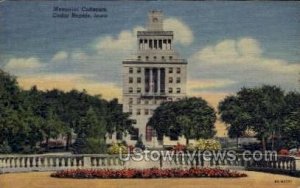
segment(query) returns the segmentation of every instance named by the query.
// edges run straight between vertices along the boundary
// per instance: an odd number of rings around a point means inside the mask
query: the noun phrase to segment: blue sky
[[[114,2],[86,1],[49,1],[39,2],[35,1],[27,2],[5,1],[0,3],[0,68],[16,75],[21,86],[25,88],[35,85],[42,89],[50,89],[54,87],[67,90],[73,88],[84,89],[93,94],[102,94],[105,98],[120,97],[121,91],[121,61],[135,51],[135,31],[145,26],[147,18],[147,12],[154,9],[162,10],[165,15],[165,26],[175,31],[176,47],[181,56],[189,61],[189,73],[188,90],[190,95],[202,96],[213,103],[219,100],[226,95],[237,91],[244,86],[252,87],[264,84],[276,84],[286,90],[299,90],[300,54],[300,2],[207,2],[155,1],[145,2],[133,1],[126,2],[118,1]],[[52,18],[53,6],[66,7],[93,7],[106,8],[108,17],[104,18],[79,19],[73,18]]]

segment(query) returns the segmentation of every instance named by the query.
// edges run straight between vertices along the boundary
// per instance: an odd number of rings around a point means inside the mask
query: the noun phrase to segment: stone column
[[[158,68],[157,72],[158,70],[157,75],[157,93],[160,94],[160,68]]]
[[[149,89],[149,93],[152,94],[153,92],[153,69],[151,68],[149,68],[150,74],[149,84],[150,88]]]

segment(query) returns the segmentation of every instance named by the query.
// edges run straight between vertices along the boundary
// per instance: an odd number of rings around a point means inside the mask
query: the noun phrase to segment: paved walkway
[[[212,178],[198,178],[180,179],[176,178],[172,179],[132,179],[128,180],[124,179],[111,180],[97,179],[63,179],[51,178],[49,172],[16,173],[12,174],[4,174],[0,175],[0,187],[3,188],[141,188],[160,188],[164,187],[181,188],[230,188],[234,187],[239,188],[300,188],[300,178],[296,178],[287,176],[270,174],[266,173],[252,172],[247,171],[248,177],[244,178],[230,179],[220,178],[216,179]]]

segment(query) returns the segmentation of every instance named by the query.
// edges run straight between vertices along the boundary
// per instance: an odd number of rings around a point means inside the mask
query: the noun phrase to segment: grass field
[[[31,173],[26,173],[4,174],[0,175],[0,188],[170,188],[230,188],[234,187],[241,188],[300,188],[300,178],[256,172],[246,172],[249,177],[241,178],[234,178],[230,179],[220,178],[217,179],[213,178],[198,178],[180,179],[176,178],[172,179],[101,179],[59,179],[50,177],[50,172],[35,172]]]

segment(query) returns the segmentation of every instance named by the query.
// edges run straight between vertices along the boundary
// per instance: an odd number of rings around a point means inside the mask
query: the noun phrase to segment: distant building
[[[123,111],[131,113],[131,119],[135,120],[134,124],[135,130],[135,134],[122,138],[122,135],[112,135],[118,138],[111,138],[110,141],[124,139],[130,144],[134,144],[140,135],[143,141],[146,146],[154,147],[162,145],[162,141],[157,141],[156,134],[154,130],[149,126],[147,126],[147,122],[152,115],[154,110],[164,101],[173,101],[178,100],[186,96],[187,66],[187,62],[185,59],[181,59],[174,49],[174,35],[173,31],[163,31],[163,13],[160,11],[150,11],[148,17],[148,25],[146,31],[137,31],[137,43],[138,47],[136,58],[123,61],[123,71],[122,75],[123,81]],[[186,142],[181,138],[164,138],[164,142],[174,140],[175,145],[179,141]]]

